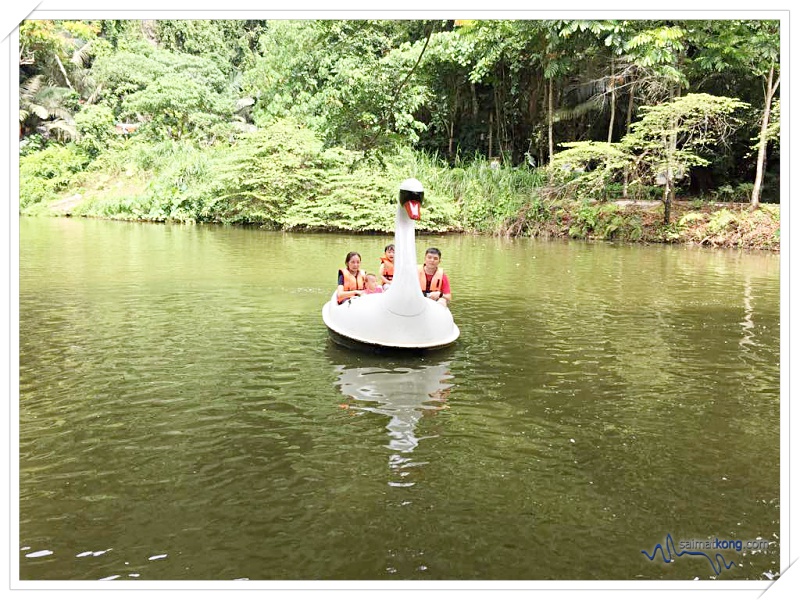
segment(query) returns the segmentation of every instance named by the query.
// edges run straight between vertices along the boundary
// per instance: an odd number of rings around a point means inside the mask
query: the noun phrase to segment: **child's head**
[[[371,290],[376,289],[377,285],[377,278],[375,274],[369,273],[365,276],[365,283],[366,289]]]
[[[393,258],[395,253],[395,248],[394,244],[390,244],[385,247],[385,253],[389,258]]]

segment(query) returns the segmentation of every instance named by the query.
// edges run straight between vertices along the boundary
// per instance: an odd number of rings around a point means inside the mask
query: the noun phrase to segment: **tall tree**
[[[470,115],[471,101],[469,74],[472,65],[474,50],[474,41],[454,31],[443,31],[434,34],[420,68],[425,86],[430,90],[431,98],[428,104],[430,112],[431,128],[430,135],[444,135],[446,139],[446,155],[452,159],[456,150],[456,135],[459,124],[467,120],[464,115]]]
[[[672,102],[681,96],[681,89],[688,86],[688,81],[682,67],[686,49],[685,41],[686,31],[680,24],[656,22],[636,33],[628,42],[625,47],[633,63],[638,67],[637,72],[646,76],[639,88],[648,93],[650,102],[661,102],[667,99]],[[674,169],[678,148],[678,136],[681,126],[675,112],[669,111],[665,114],[676,121],[665,125],[665,139],[668,146],[664,177],[664,188],[665,222],[669,222],[670,207],[675,198],[677,173]]]
[[[657,105],[642,107],[640,120],[633,124],[631,133],[623,139],[623,145],[627,150],[639,155],[641,163],[648,168],[650,177],[669,188],[674,188],[676,178],[693,166],[709,164],[708,156],[720,145],[725,143],[742,122],[736,113],[749,106],[739,100],[702,94],[688,94]],[[665,191],[664,198],[664,223],[669,224],[672,198]]]
[[[58,139],[73,139],[77,136],[72,115],[79,109],[79,102],[91,97],[95,86],[85,67],[90,58],[90,48],[96,40],[100,27],[98,23],[81,21],[26,20],[20,24],[19,60],[20,137],[23,137],[38,130],[46,136],[53,132]]]
[[[751,195],[751,206],[756,209],[760,203],[768,145],[770,141],[771,117],[780,85],[780,22],[773,20],[734,20],[730,21],[704,21],[697,23],[693,29],[694,43],[697,49],[693,61],[697,69],[707,74],[717,74],[730,80],[731,75],[759,79],[763,95],[763,103],[758,128],[757,156],[753,189]]]
[[[261,39],[262,56],[245,76],[245,86],[259,101],[254,111],[264,124],[274,117],[295,116],[323,135],[327,143],[367,152],[379,152],[401,139],[415,143],[426,125],[415,118],[415,114],[427,99],[427,92],[414,75],[434,25],[429,22],[425,38],[409,44],[410,30],[400,21],[288,21],[270,23],[266,33]]]

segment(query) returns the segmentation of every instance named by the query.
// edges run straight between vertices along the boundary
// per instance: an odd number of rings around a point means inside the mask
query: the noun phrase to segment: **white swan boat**
[[[381,294],[366,294],[338,304],[336,291],[322,309],[322,317],[334,342],[351,347],[372,347],[379,349],[431,350],[449,346],[459,337],[460,332],[448,307],[425,297],[420,288],[416,257],[414,220],[418,220],[424,193],[421,183],[415,179],[408,179],[401,183],[395,225],[395,264],[393,281],[388,290]]]

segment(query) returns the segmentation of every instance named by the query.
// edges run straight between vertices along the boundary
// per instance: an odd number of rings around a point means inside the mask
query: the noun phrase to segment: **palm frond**
[[[29,78],[22,82],[19,87],[21,96],[23,95],[31,97],[35,96],[42,87],[42,75],[36,75]]]
[[[74,119],[72,113],[66,109],[59,107],[52,107],[50,110],[50,116],[63,121],[70,124],[74,124]]]
[[[92,41],[89,41],[81,47],[75,50],[71,58],[71,62],[76,65],[81,66],[85,66],[91,56],[90,52]]]
[[[69,140],[77,140],[79,136],[77,129],[74,124],[69,123],[61,119],[54,120],[42,124],[49,131],[55,131],[57,138]]]
[[[88,104],[95,104],[98,100],[103,89],[103,84],[101,83],[91,93],[86,100]]]
[[[572,107],[564,107],[560,108],[554,112],[554,121],[574,120],[591,112],[603,110],[604,102],[602,95],[598,95],[590,98],[584,102]]]
[[[242,110],[244,108],[249,107],[255,104],[255,100],[249,96],[245,98],[241,98],[236,101],[235,110],[238,111]]]
[[[51,115],[50,111],[45,107],[40,104],[30,103],[28,105],[29,113],[36,115],[40,119],[44,120],[49,118]]]

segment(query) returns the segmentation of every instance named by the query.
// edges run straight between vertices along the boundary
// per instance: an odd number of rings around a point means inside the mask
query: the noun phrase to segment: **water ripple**
[[[386,242],[382,237],[293,235],[233,228],[180,227],[51,220],[23,224],[20,283],[20,577],[24,579],[571,579],[694,578],[679,562],[669,571],[618,559],[621,552],[637,556],[648,540],[664,535],[679,513],[685,536],[725,535],[737,521],[742,539],[778,530],[779,289],[775,257],[648,248],[430,236],[424,242],[440,246],[455,289],[454,315],[463,333],[457,344],[439,355],[405,358],[355,354],[330,345],[319,315],[339,263],[352,247],[377,260]],[[379,380],[343,391],[343,373],[410,376],[398,390]],[[777,553],[749,557],[736,576],[756,579],[771,569]],[[446,371],[433,392],[422,385],[427,367]],[[316,257],[299,275],[297,257]],[[582,539],[580,545],[555,544],[563,539]],[[603,556],[590,566],[584,557]],[[672,498],[666,509],[656,498]]]

